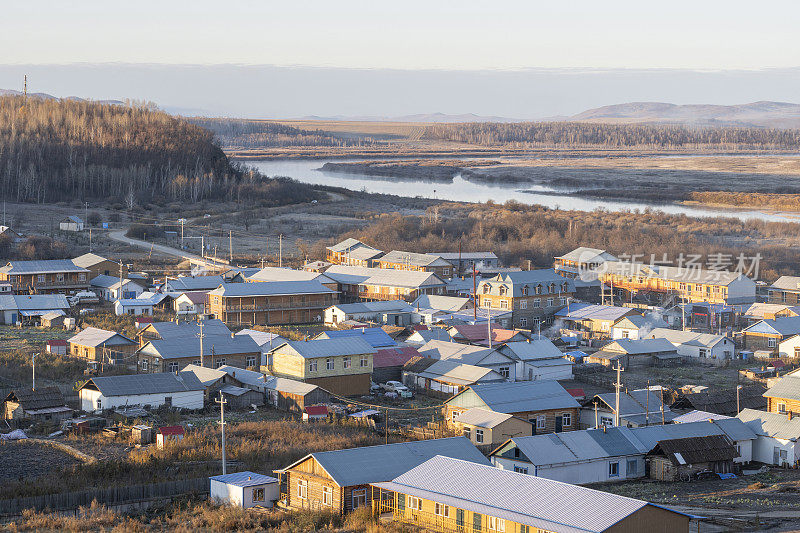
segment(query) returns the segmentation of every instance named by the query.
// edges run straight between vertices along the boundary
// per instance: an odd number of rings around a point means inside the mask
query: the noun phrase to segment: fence
[[[88,506],[94,501],[109,506],[141,502],[152,500],[170,498],[190,494],[200,494],[208,492],[209,482],[207,478],[192,479],[149,484],[113,487],[102,489],[92,489],[83,491],[18,498],[6,500],[0,500],[0,516],[12,516],[19,515],[25,509],[60,511],[74,510],[81,506]]]

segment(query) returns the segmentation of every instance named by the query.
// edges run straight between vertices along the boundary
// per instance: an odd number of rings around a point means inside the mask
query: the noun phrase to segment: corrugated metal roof
[[[789,374],[774,382],[776,383],[763,394],[764,397],[783,398],[796,400],[800,400],[800,375],[793,374]]]
[[[415,495],[463,509],[520,523],[545,530],[564,532],[603,532],[644,507],[652,505],[646,502],[584,487],[445,457],[437,456],[387,483],[377,483],[379,487],[406,494]]]
[[[493,349],[459,343],[436,340],[432,340],[418,348],[419,353],[424,357],[442,360],[452,360],[471,365],[502,363],[513,363],[510,358]]]
[[[564,354],[547,338],[536,338],[523,341],[508,342],[497,350],[515,360],[526,361],[538,361],[544,359],[564,358]]]
[[[724,434],[734,441],[752,440],[758,438],[753,430],[740,420],[735,419],[716,420],[712,422],[694,422],[678,424],[655,425],[628,429],[630,434],[641,451],[646,452],[652,450],[659,441],[670,439]]]
[[[35,295],[6,295],[0,295],[0,310],[40,311],[57,310],[68,310],[70,307],[65,295],[59,294]]]
[[[256,473],[249,471],[245,471],[236,473],[223,475],[213,476],[208,479],[239,487],[247,487],[265,485],[280,482],[277,478]]]
[[[236,333],[236,335],[246,335],[250,337],[262,348],[276,347],[286,342],[286,339],[276,334],[249,329],[245,329]]]
[[[540,284],[544,289],[541,295],[548,294],[547,286],[554,284],[554,290],[548,293],[553,295],[574,292],[575,288],[574,280],[565,278],[557,274],[554,269],[539,269],[534,270],[502,272],[493,278],[480,281],[478,288],[479,293],[484,293],[484,286],[488,285],[492,294],[496,294],[500,287],[504,285],[511,290],[510,294],[515,297],[522,295],[523,287],[528,287],[530,296],[535,296],[535,287]]]
[[[644,389],[642,390],[635,390],[628,392],[620,392],[620,416],[625,417],[641,414],[649,413],[651,421],[657,416],[659,420],[662,403],[662,394],[658,391],[651,391]],[[594,396],[594,398],[598,398],[609,407],[613,410],[616,404],[616,398],[615,393],[602,393]],[[669,407],[664,407],[665,412],[670,412]],[[591,400],[584,405],[590,405],[593,401]]]
[[[1,272],[11,275],[70,272],[89,273],[87,269],[78,266],[68,259],[51,260],[11,261],[5,266],[0,269]]]
[[[323,285],[318,281],[313,280],[309,281],[264,281],[249,283],[225,283],[213,290],[208,294],[228,297],[274,296],[285,295],[308,294],[332,294],[337,292]]]
[[[283,393],[299,395],[305,396],[320,387],[319,386],[287,378],[268,376],[267,375],[265,383],[265,388],[272,390],[276,390]]]
[[[469,389],[492,410],[504,413],[510,413],[551,409],[579,407],[578,402],[558,383],[554,381],[529,381],[525,382],[507,382],[491,384],[483,384],[473,385]],[[464,390],[459,394],[465,394]]]
[[[341,265],[335,265],[326,270],[325,275],[339,283],[409,288],[446,286],[445,282],[430,272],[360,267]]]
[[[611,352],[618,352],[632,355],[643,354],[647,354],[661,352],[675,352],[676,348],[671,342],[664,338],[630,339],[622,338],[604,346],[602,351]]]
[[[182,369],[182,372],[189,372],[194,374],[201,382],[205,387],[209,387],[227,375],[224,371],[218,369],[214,369],[193,364],[189,364]]]
[[[438,310],[450,312],[456,312],[466,308],[470,304],[471,298],[450,296],[432,295],[421,295],[410,305],[415,309],[425,309]]]
[[[375,348],[381,348],[397,346],[397,342],[380,327],[372,327],[370,328],[358,328],[346,330],[333,330],[325,331],[316,336],[314,340],[325,339],[354,338],[361,338]]]
[[[381,368],[397,366],[402,366],[413,357],[418,357],[420,355],[417,349],[412,347],[395,347],[391,348],[378,349],[373,358],[373,368]]]
[[[147,330],[153,330],[163,339],[195,337],[199,334],[200,330],[199,323],[194,321],[188,322],[182,322],[166,321],[164,322],[155,322],[146,326]],[[230,331],[224,323],[218,319],[209,319],[203,321],[203,331],[205,335],[230,335]]]
[[[362,313],[391,312],[409,312],[413,311],[412,306],[403,300],[391,300],[387,301],[362,302],[346,304],[339,304],[331,306],[345,313],[351,313],[355,314]]]
[[[673,281],[726,286],[732,282],[740,278],[748,279],[742,273],[717,270],[704,270],[693,266],[679,267],[656,265],[626,261],[610,261],[605,263],[604,272],[610,274],[614,274],[625,277],[636,276],[646,278],[655,278]]]
[[[394,250],[385,254],[379,261],[382,262],[411,265],[420,267],[443,266],[452,266],[449,262],[437,256],[419,253]]]
[[[711,348],[721,342],[727,340],[733,345],[733,339],[722,335],[708,334],[662,328],[655,328],[648,334],[653,338],[662,338],[667,340],[674,345],[687,345]]]
[[[210,290],[218,287],[226,281],[222,275],[211,275],[209,276],[179,276],[174,279],[167,279],[165,290],[171,292],[180,292],[202,290]]]
[[[158,356],[165,359],[193,357],[200,358],[200,339],[196,337],[171,337],[167,339],[153,340],[144,345],[139,351],[144,354]],[[261,349],[249,336],[214,335],[206,334],[203,340],[204,357],[217,356],[229,354],[261,354]]]
[[[98,347],[104,344],[113,345],[127,345],[136,344],[134,341],[121,334],[115,332],[92,327],[88,327],[72,337],[68,340],[71,343],[85,346]],[[120,337],[117,339],[113,339],[115,337]]]
[[[555,313],[555,317],[565,318],[575,320],[608,320],[615,321],[636,310],[629,308],[595,304],[573,303]]]
[[[452,342],[452,338],[448,332],[441,328],[434,328],[427,330],[419,330],[409,336],[406,340],[407,343],[422,344],[428,343],[432,340],[437,340],[445,342]]]
[[[673,419],[673,423],[707,422],[709,420],[723,420],[733,418],[728,416],[699,410],[694,410],[677,416]]]
[[[487,428],[492,428],[512,418],[513,415],[496,412],[479,408],[472,408],[457,416],[453,421],[460,423],[473,426]]]
[[[344,337],[340,338],[312,340],[308,341],[289,341],[273,350],[275,357],[286,351],[305,358],[310,358],[329,357],[347,355],[374,354],[377,350],[362,338],[356,337]]]
[[[151,394],[169,393],[189,391],[204,391],[204,386],[193,372],[181,372],[177,373],[167,372],[160,373],[94,377],[87,381],[81,388],[82,389],[93,384],[105,397]]]
[[[581,264],[591,264],[599,262],[612,261],[617,261],[618,259],[605,250],[588,247],[579,247],[555,259],[577,262]]]
[[[771,288],[793,291],[800,291],[800,277],[792,276],[780,276],[771,286]]]
[[[659,442],[654,453],[661,452],[675,464],[686,464],[701,463],[709,461],[731,460],[739,456],[731,440],[724,435],[708,435],[702,436],[663,440]]]
[[[87,253],[75,258],[71,260],[77,266],[83,268],[88,268],[95,265],[108,260],[108,259],[93,253]]]
[[[497,259],[496,253],[490,252],[485,252],[432,252],[426,255],[437,256],[449,261],[453,260],[457,263],[460,258],[462,262],[467,261],[476,260]]]
[[[422,371],[417,373],[418,376],[449,384],[464,386],[468,386],[484,380],[495,381],[505,381],[505,379],[498,373],[488,368],[472,365],[462,363],[457,360],[442,360],[434,363]]]
[[[624,428],[607,428],[605,432],[599,429],[575,431],[512,438],[513,442],[530,463],[538,466],[562,464],[629,455],[639,455],[643,454],[625,435]]]
[[[368,484],[392,479],[437,455],[452,457],[479,464],[492,468],[489,462],[468,439],[460,437],[405,442],[314,453],[287,467],[284,471],[312,456],[340,487]]]
[[[223,365],[217,368],[244,384],[257,389],[265,388],[269,377],[260,372],[241,368],[229,365]]]
[[[255,273],[248,276],[248,281],[257,282],[292,281],[318,281],[321,283],[333,283],[335,282],[323,274],[302,270],[297,270],[288,268],[274,267],[266,267],[259,270]]]
[[[744,409],[737,415],[737,419],[744,422],[755,434],[795,441],[800,437],[800,416],[794,416],[790,419],[788,414],[773,413],[769,412],[750,409]]]
[[[354,248],[366,247],[367,248],[378,251],[377,249],[373,248],[358,240],[353,238],[349,238],[342,241],[327,248],[329,250],[336,252],[345,252]]]
[[[757,332],[776,333],[783,336],[792,335],[800,333],[800,316],[794,316],[790,317],[782,317],[774,319],[765,319],[742,330],[744,332]]]

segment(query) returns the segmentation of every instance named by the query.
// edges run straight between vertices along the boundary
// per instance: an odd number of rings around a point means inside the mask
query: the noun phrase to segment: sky
[[[326,76],[334,72],[361,84],[369,74],[389,73],[384,80],[397,80],[397,70],[435,80],[440,73],[454,73],[443,86],[473,95],[448,112],[499,113],[510,108],[497,102],[493,107],[472,85],[485,89],[484,79],[507,83],[520,81],[508,72],[537,72],[535,96],[549,98],[536,107],[523,102],[509,110],[513,116],[544,115],[581,111],[578,105],[570,105],[573,92],[554,81],[573,75],[575,95],[599,73],[618,72],[623,81],[627,72],[642,73],[659,71],[718,76],[711,88],[693,92],[678,88],[673,99],[663,92],[664,79],[655,74],[650,90],[626,90],[622,82],[615,92],[602,92],[602,106],[640,96],[672,100],[725,99],[727,71],[747,75],[746,90],[733,91],[752,100],[771,99],[784,93],[757,77],[800,67],[800,42],[795,25],[800,18],[800,2],[776,0],[761,5],[753,2],[707,0],[654,2],[572,0],[568,2],[440,0],[370,1],[282,1],[138,0],[134,2],[28,0],[4,4],[0,27],[0,88],[19,88],[19,69],[40,73],[39,79],[31,75],[31,88],[59,96],[78,95],[94,98],[141,98],[169,107],[195,107],[219,114],[241,113],[241,106],[215,98],[211,87],[239,94],[241,89],[221,86],[201,71],[192,70],[192,86],[171,75],[162,66],[213,66],[238,69],[235,82],[248,84],[248,73],[262,72],[252,79],[264,82],[264,71],[279,77],[282,72],[317,72],[319,83],[346,83]],[[423,98],[403,103],[405,91],[417,89],[402,82],[386,95],[368,95],[362,106],[354,106],[343,96],[323,106],[300,102],[292,93],[306,94],[297,86],[279,94],[287,99],[284,111],[259,101],[255,86],[246,96],[247,114],[366,114],[378,111],[416,113],[440,111],[448,100],[432,96],[428,105]],[[135,78],[125,89],[112,75]],[[784,92],[789,96],[797,89],[794,77]],[[469,78],[466,85],[456,86],[455,81]],[[165,87],[169,81],[178,94]]]

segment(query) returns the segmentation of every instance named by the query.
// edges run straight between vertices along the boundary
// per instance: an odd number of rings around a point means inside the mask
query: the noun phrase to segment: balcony
[[[309,309],[323,309],[331,306],[334,302],[312,302],[302,303],[293,303],[270,305],[226,305],[222,307],[222,312],[238,312],[242,311],[253,312],[263,311],[286,310]]]

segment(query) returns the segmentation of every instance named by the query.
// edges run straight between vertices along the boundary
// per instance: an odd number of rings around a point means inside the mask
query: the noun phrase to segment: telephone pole
[[[181,249],[184,249],[184,225],[186,221],[185,217],[178,220],[180,221],[181,227]]]
[[[279,234],[279,268],[282,268],[282,234]]]
[[[227,472],[226,465],[226,459],[225,436],[225,426],[226,424],[224,420],[224,405],[228,402],[224,399],[224,395],[220,390],[220,398],[216,401],[220,406],[221,419],[219,423],[221,427],[221,444],[222,466],[222,472],[225,476]]]
[[[619,409],[620,407],[620,391],[622,387],[621,378],[621,373],[622,369],[620,361],[618,359],[616,368],[617,374],[617,379],[615,385],[615,427],[619,427],[620,423]]]
[[[38,354],[33,352],[32,357],[32,390],[36,391],[35,390],[35,359]]]
[[[204,324],[202,320],[199,323],[199,332],[198,336],[200,340],[200,366],[204,368],[204,359],[203,340],[205,336],[203,330]]]
[[[233,263],[233,257],[232,238],[232,230],[229,230],[229,250],[230,248],[229,256],[230,262]]]

